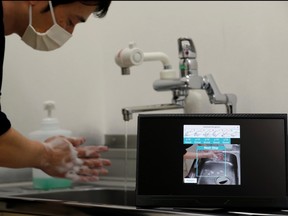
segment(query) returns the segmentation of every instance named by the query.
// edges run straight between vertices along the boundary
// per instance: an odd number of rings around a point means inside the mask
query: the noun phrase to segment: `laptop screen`
[[[285,208],[287,204],[287,150],[286,146],[287,124],[287,114],[281,114],[170,114],[139,114],[138,119],[137,168],[136,191],[136,205],[143,207],[225,207],[229,208],[238,207],[248,207]]]

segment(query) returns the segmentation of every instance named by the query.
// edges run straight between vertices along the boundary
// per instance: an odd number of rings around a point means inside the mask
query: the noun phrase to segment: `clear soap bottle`
[[[47,112],[47,117],[43,119],[42,120],[41,125],[39,130],[34,131],[29,134],[29,138],[33,140],[37,140],[41,142],[43,142],[48,138],[53,136],[60,135],[66,136],[68,137],[72,135],[72,133],[70,130],[62,129],[60,127],[58,119],[54,117],[52,117],[52,110],[55,109],[55,102],[53,101],[45,101],[44,104],[44,108]],[[43,172],[42,170],[33,168],[32,170],[33,186],[36,189],[41,189],[45,190],[61,188],[66,188],[71,187],[72,183],[72,181],[68,179],[62,178],[58,178],[52,177]]]

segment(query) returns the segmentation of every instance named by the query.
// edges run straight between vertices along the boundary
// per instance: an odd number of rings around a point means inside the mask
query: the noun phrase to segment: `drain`
[[[224,176],[223,177],[219,177],[216,179],[216,183],[220,185],[232,184],[231,183],[231,182],[229,178]]]

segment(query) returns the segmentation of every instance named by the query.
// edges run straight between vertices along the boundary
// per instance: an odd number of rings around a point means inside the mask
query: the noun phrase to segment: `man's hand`
[[[108,173],[108,172],[105,166],[110,166],[111,164],[110,160],[106,159],[102,159],[100,153],[108,150],[108,146],[80,146],[85,142],[85,138],[79,138],[59,136],[54,136],[44,141],[45,153],[40,168],[47,174],[55,177],[68,178],[74,181],[87,182],[93,181],[97,181],[100,175],[104,175]]]

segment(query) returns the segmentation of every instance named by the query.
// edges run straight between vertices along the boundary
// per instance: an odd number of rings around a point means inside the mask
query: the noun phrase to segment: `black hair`
[[[84,5],[91,6],[96,6],[96,8],[94,12],[94,15],[99,18],[103,18],[107,13],[111,2],[110,0],[86,1],[77,1],[69,0],[71,1],[63,0],[51,0],[53,7],[55,7],[58,5],[67,4],[75,2],[79,2]],[[46,6],[48,7],[44,9],[43,12],[46,12],[50,10],[49,6]]]

